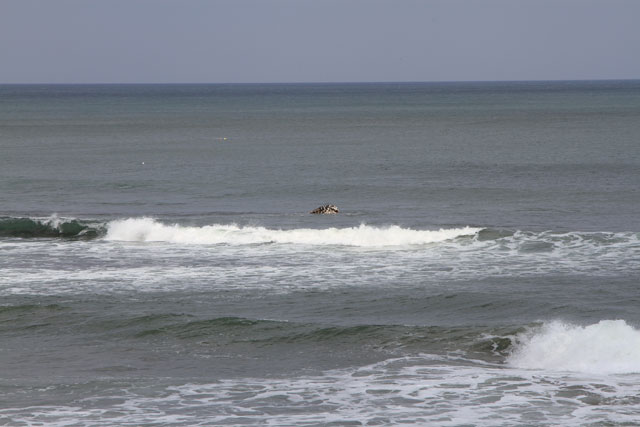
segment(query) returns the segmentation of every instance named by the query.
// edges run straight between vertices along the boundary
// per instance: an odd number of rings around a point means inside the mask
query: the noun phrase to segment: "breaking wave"
[[[346,228],[306,229],[283,230],[252,226],[222,225],[218,224],[199,227],[178,225],[180,224],[167,225],[150,218],[131,218],[129,219],[112,221],[107,226],[106,240],[143,242],[165,242],[185,244],[255,244],[266,243],[357,246],[362,247],[377,247],[411,245],[421,245],[449,240],[462,236],[473,236],[482,229],[469,227],[437,230],[415,230],[397,226],[379,227],[364,225]]]
[[[519,368],[579,372],[594,374],[613,374],[640,373],[640,330],[632,327],[623,320],[603,320],[598,323],[586,326],[578,326],[556,321],[544,324],[541,328],[524,334],[518,337],[518,342],[508,360],[511,365]]]
[[[70,238],[94,238],[104,232],[102,225],[89,223],[73,219],[64,219],[53,215],[47,218],[0,217],[0,237],[42,238],[53,238],[57,237]]]
[[[423,246],[442,243],[453,243],[456,249],[462,244],[472,251],[479,251],[499,257],[510,256],[547,258],[551,261],[571,258],[575,261],[596,257],[614,262],[624,259],[628,266],[628,254],[640,254],[640,232],[582,232],[576,231],[562,232],[546,231],[540,232],[472,227],[443,228],[438,230],[423,230],[402,227],[398,225],[376,226],[363,224],[352,227],[315,229],[311,228],[280,229],[254,225],[214,224],[199,226],[165,222],[149,217],[118,219],[106,222],[94,219],[61,218],[53,215],[47,218],[0,217],[0,238],[55,238],[91,240],[97,238],[109,241],[136,242],[160,242],[180,244],[211,245],[219,244],[226,245],[281,244],[383,248],[396,248],[408,246]]]

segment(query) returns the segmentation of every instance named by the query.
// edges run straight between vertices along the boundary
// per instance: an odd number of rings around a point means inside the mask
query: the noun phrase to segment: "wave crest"
[[[357,227],[317,229],[297,229],[285,230],[251,226],[224,225],[218,224],[199,227],[175,224],[167,225],[150,218],[132,218],[110,222],[107,226],[106,240],[145,242],[165,242],[185,244],[248,244],[271,243],[321,245],[337,245],[367,247],[378,247],[428,244],[453,239],[460,236],[473,235],[482,229],[470,227],[434,230],[415,230],[397,226],[379,227],[361,225]]]
[[[607,374],[640,373],[640,331],[627,324],[624,320],[603,320],[598,323],[586,326],[577,326],[555,321],[544,325],[534,333],[525,334],[518,337],[519,342],[507,361],[513,366],[521,368],[580,372],[596,374]]]
[[[0,218],[0,236],[6,237],[37,238],[45,237],[43,238],[60,237],[71,238],[75,237],[90,238],[96,237],[100,233],[100,229],[78,220],[60,218],[54,215],[48,218],[18,218],[8,217]]]

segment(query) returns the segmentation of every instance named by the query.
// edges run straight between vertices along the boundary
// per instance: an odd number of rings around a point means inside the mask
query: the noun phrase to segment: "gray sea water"
[[[0,85],[0,424],[7,425],[531,425],[638,425],[640,416],[640,81],[585,82],[207,85]],[[338,215],[310,215],[308,211],[330,202],[341,208]]]

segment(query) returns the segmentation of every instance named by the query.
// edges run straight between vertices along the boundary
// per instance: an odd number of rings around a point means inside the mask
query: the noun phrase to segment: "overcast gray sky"
[[[0,83],[175,82],[314,82],[612,79],[640,78],[640,0],[174,0],[0,0]]]

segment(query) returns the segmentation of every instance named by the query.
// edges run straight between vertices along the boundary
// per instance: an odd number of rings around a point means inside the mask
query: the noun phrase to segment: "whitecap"
[[[336,245],[366,247],[379,247],[413,245],[421,245],[446,241],[462,236],[471,236],[482,229],[469,227],[434,230],[416,230],[395,225],[384,227],[376,227],[363,224],[357,227],[315,229],[303,228],[286,230],[252,226],[244,226],[216,224],[198,227],[175,224],[168,225],[150,218],[145,217],[112,221],[108,225],[105,240],[114,241],[155,242],[166,242],[184,244],[220,244],[239,245],[266,243],[319,245]]]
[[[591,373],[592,374],[615,374],[640,373],[640,330],[629,325],[623,320],[603,320],[597,323],[586,326],[573,325],[557,321],[544,324],[540,329],[518,337],[519,342],[513,352],[508,359],[510,365],[520,368]]]

